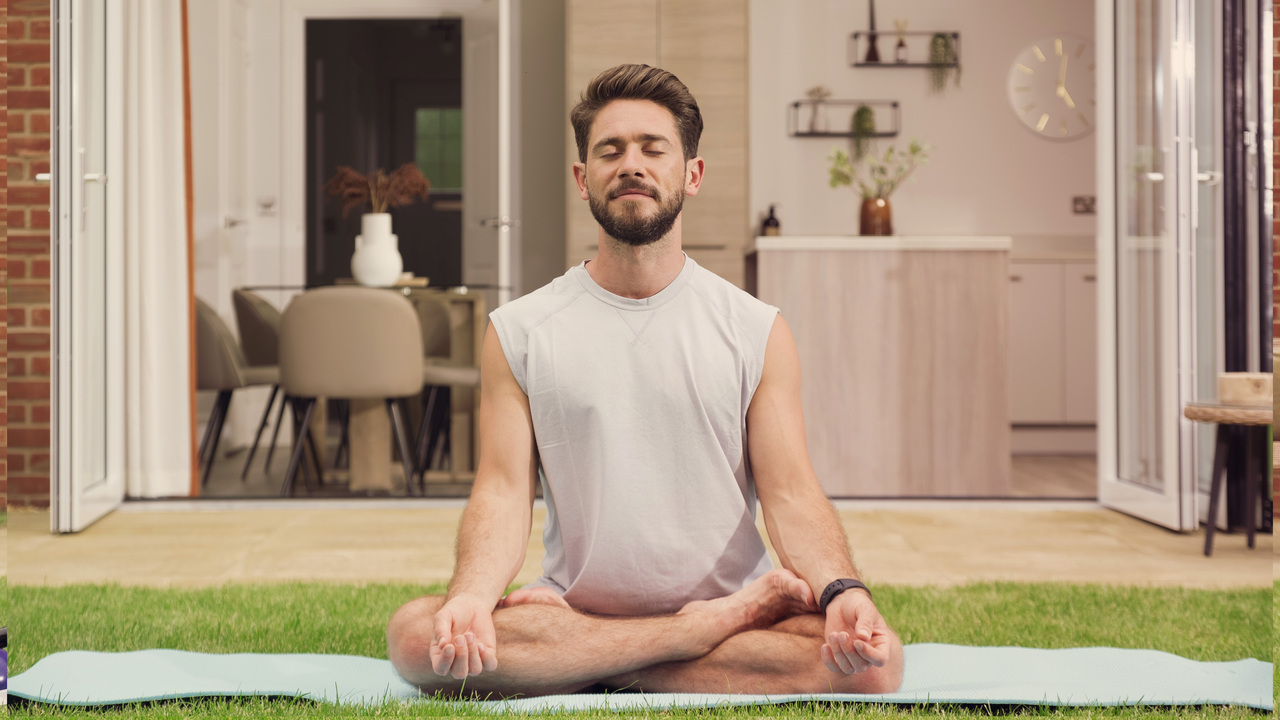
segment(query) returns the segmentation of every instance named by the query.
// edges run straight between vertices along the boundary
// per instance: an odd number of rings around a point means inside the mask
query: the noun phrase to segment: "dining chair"
[[[281,317],[279,352],[280,381],[285,393],[295,399],[303,428],[309,426],[318,398],[383,399],[391,418],[404,469],[407,494],[413,494],[414,469],[404,422],[396,399],[417,395],[423,387],[422,341],[418,318],[411,304],[401,295],[381,289],[358,287],[327,287],[308,291],[293,298]],[[282,495],[291,496],[303,449],[296,443],[282,486]]]
[[[280,319],[281,315],[278,309],[259,295],[247,289],[235,289],[232,295],[242,351],[250,367],[278,367],[278,350]],[[279,391],[279,384],[274,384],[241,474],[241,481],[246,480],[251,465]],[[288,398],[282,396],[269,449],[264,464],[264,471],[268,474]],[[314,462],[319,465],[319,458],[313,458]],[[316,447],[313,437],[312,448]]]
[[[217,397],[200,445],[198,459],[204,465],[201,476],[201,487],[207,485],[233,392],[241,388],[278,384],[279,370],[273,366],[253,367],[248,364],[238,343],[227,325],[210,305],[197,297],[196,340],[197,390],[217,391]]]

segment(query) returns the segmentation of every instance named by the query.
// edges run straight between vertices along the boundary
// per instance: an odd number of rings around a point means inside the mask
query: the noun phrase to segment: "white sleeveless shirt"
[[[610,293],[593,280],[582,263],[539,290],[496,309],[490,316],[513,374],[529,399],[547,509],[543,576],[532,585],[550,586],[577,609],[602,614],[634,616],[675,612],[690,601],[726,596],[773,567],[755,523],[756,493],[746,454],[746,413],[761,376],[768,337],[777,311],[686,258],[681,274],[665,288],[648,299],[628,299]]]

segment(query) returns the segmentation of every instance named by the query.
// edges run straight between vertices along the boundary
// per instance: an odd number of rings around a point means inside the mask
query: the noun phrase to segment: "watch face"
[[[1057,140],[1072,140],[1094,130],[1096,107],[1095,57],[1092,41],[1073,35],[1053,35],[1034,42],[1019,53],[1009,68],[1007,83],[1008,99],[1016,117],[1040,137]]]

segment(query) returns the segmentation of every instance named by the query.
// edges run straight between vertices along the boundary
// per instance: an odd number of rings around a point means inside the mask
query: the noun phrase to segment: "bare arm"
[[[531,527],[531,513],[537,479],[537,462],[529,403],[511,371],[494,328],[490,324],[483,345],[481,367],[480,436],[480,460],[470,499],[462,516],[457,543],[457,561],[448,597],[464,594],[477,595],[495,606],[525,561]]]
[[[784,318],[777,316],[769,336],[762,377],[748,410],[748,449],[767,530],[782,563],[810,584],[815,598],[820,598],[828,583],[840,578],[857,578],[844,530],[834,509],[819,485],[808,455],[801,402],[800,365],[795,340]],[[832,672],[856,673],[887,665],[889,675],[901,683],[903,660],[901,642],[884,621],[868,593],[857,588],[838,595],[827,608],[822,659]]]
[[[821,488],[811,465],[807,448],[801,403],[799,358],[793,336],[785,320],[779,315],[775,321],[768,340],[762,377],[748,410],[748,450],[769,536],[783,564],[810,584],[816,600],[831,581],[842,578],[857,578],[848,548],[847,539],[833,507]]]
[[[492,324],[485,336],[481,359],[480,460],[471,496],[462,516],[457,542],[457,562],[446,601],[434,618],[430,654],[434,672],[460,679],[497,668],[496,635],[491,615],[507,586],[521,569],[527,551],[537,472],[537,459],[528,400],[511,371]]]

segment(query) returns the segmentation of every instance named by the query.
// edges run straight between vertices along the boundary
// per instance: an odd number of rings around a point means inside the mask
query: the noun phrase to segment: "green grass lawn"
[[[348,585],[295,583],[282,585],[233,585],[211,589],[175,590],[110,586],[10,587],[10,672],[15,676],[49,653],[65,650],[123,651],[150,648],[172,648],[203,652],[330,653],[385,657],[384,627],[394,609],[416,595],[444,590],[400,584]],[[877,586],[876,597],[881,610],[906,643],[934,642],[973,645],[1014,645],[1053,648],[1097,645],[1162,650],[1198,660],[1270,659],[1280,649],[1272,635],[1273,620],[1280,623],[1280,600],[1266,588],[1224,591],[1047,584],[983,583],[948,589]],[[300,701],[245,699],[170,703],[103,710],[65,710],[34,705],[10,709],[15,715],[178,717],[194,715],[254,717],[430,717],[478,714],[465,708],[427,702],[356,710]],[[868,706],[792,706],[706,711],[654,712],[662,717],[953,716],[961,717],[989,715],[987,708]],[[1140,709],[1124,708],[1048,709],[1027,707],[1016,714],[1082,717],[1132,717],[1227,718],[1256,716],[1258,712],[1241,708]],[[620,717],[613,713],[580,713],[579,717]]]

